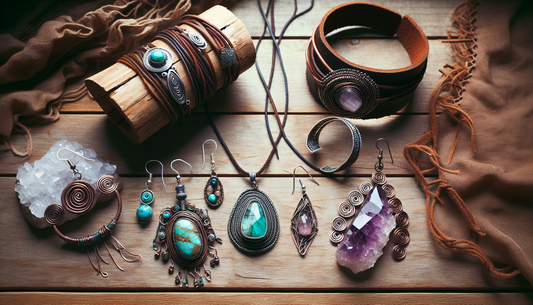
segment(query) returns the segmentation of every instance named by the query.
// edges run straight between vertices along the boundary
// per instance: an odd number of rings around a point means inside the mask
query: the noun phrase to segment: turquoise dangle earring
[[[154,193],[150,188],[152,181],[152,177],[153,177],[152,173],[148,171],[147,166],[150,162],[157,162],[161,165],[162,169],[161,174],[161,179],[166,190],[166,186],[163,178],[164,166],[160,161],[156,160],[149,160],[145,165],[145,170],[150,175],[146,183],[145,182],[146,189],[141,192],[140,197],[140,202],[141,204],[137,210],[136,215],[139,221],[143,223],[149,222],[153,215],[153,211],[151,206],[155,199]]]
[[[177,161],[183,162],[191,168],[192,175],[192,166],[188,163],[181,159],[174,159],[171,164],[171,168],[177,173],[176,180],[177,184],[176,189],[176,195],[177,203],[172,207],[167,207],[162,210],[159,217],[159,223],[157,227],[156,235],[153,241],[153,247],[156,252],[155,259],[161,258],[166,263],[169,259],[171,264],[168,270],[169,274],[173,274],[177,267],[177,275],[175,279],[176,285],[188,287],[189,285],[188,275],[192,275],[194,287],[202,287],[204,284],[204,279],[211,282],[211,270],[206,268],[204,264],[210,254],[214,257],[210,267],[214,267],[219,264],[219,259],[213,246],[214,242],[222,243],[222,240],[216,236],[209,217],[207,209],[202,209],[195,207],[195,205],[186,201],[187,196],[184,186],[181,181],[181,177],[178,171],[173,168],[173,163]],[[214,249],[214,255],[209,249]]]
[[[202,145],[202,151],[203,163],[202,170],[205,165],[205,152],[204,147],[207,142],[210,141],[214,143],[215,147],[214,151],[210,154],[211,162],[211,175],[209,179],[206,184],[204,191],[204,198],[208,206],[212,208],[216,208],[220,206],[223,202],[224,192],[222,184],[219,179],[215,171],[214,153],[217,149],[217,143],[211,139],[207,139]]]

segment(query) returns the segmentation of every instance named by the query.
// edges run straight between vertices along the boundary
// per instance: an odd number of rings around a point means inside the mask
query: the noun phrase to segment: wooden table
[[[386,1],[382,4],[414,18],[429,38],[430,52],[427,71],[410,104],[400,114],[385,118],[365,121],[353,120],[362,135],[363,146],[356,164],[335,178],[326,178],[312,172],[321,186],[316,186],[299,171],[320,222],[318,234],[305,257],[299,256],[290,234],[290,220],[301,194],[299,187],[292,196],[292,170],[302,163],[282,140],[279,146],[280,160],[274,159],[265,174],[258,178],[259,187],[271,197],[279,214],[281,228],[278,242],[270,252],[258,257],[249,257],[237,251],[229,241],[226,228],[229,214],[239,194],[249,186],[249,179],[238,174],[221,148],[215,153],[216,169],[225,189],[224,204],[218,209],[209,211],[214,229],[225,242],[216,247],[222,263],[212,271],[212,282],[201,289],[177,287],[161,261],[153,258],[152,241],[156,226],[155,220],[145,226],[138,224],[135,214],[147,176],[143,166],[148,159],[159,159],[165,164],[165,190],[158,178],[154,178],[153,188],[156,198],[154,213],[175,203],[175,180],[169,165],[174,158],[182,158],[194,165],[192,179],[184,179],[189,201],[204,208],[203,190],[210,169],[202,169],[201,145],[207,139],[216,139],[204,112],[196,110],[191,117],[173,126],[167,126],[140,145],[132,145],[108,119],[96,102],[87,97],[77,102],[63,105],[61,119],[53,124],[31,126],[35,152],[25,161],[5,151],[0,153],[0,188],[4,200],[0,206],[2,237],[0,256],[0,302],[77,303],[153,302],[174,303],[204,302],[217,303],[458,303],[528,303],[533,301],[530,285],[521,276],[491,285],[484,279],[480,264],[471,258],[445,251],[434,242],[426,227],[425,198],[403,156],[403,147],[418,138],[429,126],[427,111],[429,95],[440,77],[439,69],[451,59],[451,52],[439,41],[452,26],[448,16],[461,0],[437,1]],[[96,151],[99,157],[116,165],[124,183],[121,193],[124,204],[123,212],[115,234],[131,250],[144,256],[140,262],[130,264],[119,260],[124,273],[112,266],[103,265],[110,277],[99,277],[89,263],[85,250],[65,245],[50,228],[43,230],[34,229],[23,219],[14,187],[18,167],[41,158],[62,137]],[[350,191],[371,178],[377,153],[374,143],[380,137],[386,138],[390,144],[395,163],[385,158],[385,172],[410,216],[411,241],[407,248],[407,257],[399,262],[391,258],[392,241],[388,244],[374,268],[356,275],[338,266],[334,258],[336,247],[330,243],[331,221],[337,214],[337,207]],[[313,100],[306,83],[304,49],[313,28],[330,8],[344,1],[318,1],[311,12],[293,23],[280,47],[287,70],[291,98],[286,132],[295,146],[317,166],[341,164],[349,150],[349,132],[341,122],[329,125],[321,136],[322,152],[311,155],[304,146],[307,133],[316,121],[331,114]],[[265,95],[253,66],[227,89],[220,92],[208,103],[216,122],[231,150],[243,168],[249,171],[258,170],[271,148],[266,132],[263,112]],[[385,69],[409,65],[408,55],[396,39],[371,38],[341,41],[334,48],[348,58],[361,64]],[[115,200],[63,227],[74,237],[97,231],[116,212]],[[230,8],[244,23],[255,40],[262,33],[263,23],[255,1],[240,1]],[[292,1],[285,0],[275,5],[278,31],[293,11]],[[278,109],[283,110],[283,85],[279,67],[274,80],[273,91]],[[268,40],[261,48],[257,58],[263,72],[269,71],[271,54]],[[299,3],[300,9],[307,6],[307,0]],[[277,125],[270,115],[271,126]],[[179,167],[184,175],[189,170]]]

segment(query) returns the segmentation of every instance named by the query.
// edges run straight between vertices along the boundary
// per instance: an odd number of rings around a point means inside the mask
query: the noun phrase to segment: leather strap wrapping
[[[315,98],[320,100],[318,92],[323,85],[322,81],[327,74],[336,70],[349,68],[363,72],[373,79],[379,90],[379,97],[374,109],[360,117],[347,115],[347,117],[364,118],[374,118],[392,114],[403,108],[410,99],[405,97],[409,96],[416,88],[422,79],[426,69],[429,46],[427,38],[421,29],[412,18],[406,15],[402,17],[398,12],[377,4],[361,2],[352,2],[340,5],[329,11],[314,30],[307,49],[307,77],[309,86]],[[347,27],[355,26],[369,28],[388,36],[396,36],[408,53],[412,64],[404,68],[392,69],[378,69],[359,65],[348,60],[340,55],[331,47],[330,42],[336,39],[345,38],[352,30],[342,30],[325,38],[331,32]]]

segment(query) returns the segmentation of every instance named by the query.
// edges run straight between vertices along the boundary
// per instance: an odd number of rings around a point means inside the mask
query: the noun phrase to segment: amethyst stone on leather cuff
[[[330,111],[340,116],[354,118],[362,117],[374,110],[377,105],[377,101],[379,97],[379,90],[375,81],[366,74],[360,71],[347,68],[332,71],[325,76],[318,91],[319,97],[325,107]]]
[[[422,79],[426,69],[429,46],[426,36],[413,19],[408,16],[402,16],[398,13],[383,6],[370,3],[358,2],[353,2],[340,5],[330,10],[323,18],[313,32],[306,50],[307,80],[311,91],[317,100],[321,103],[331,112],[339,116],[351,118],[376,118],[392,114],[402,109],[409,101],[412,94]],[[387,36],[396,36],[409,55],[411,63],[409,66],[395,69],[380,69],[363,66],[348,60],[333,49],[330,43],[343,39],[353,38],[356,33],[377,33]]]

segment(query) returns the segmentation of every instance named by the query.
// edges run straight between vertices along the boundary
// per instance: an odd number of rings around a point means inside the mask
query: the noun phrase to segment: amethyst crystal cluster
[[[365,198],[360,211],[347,231],[343,240],[338,246],[336,253],[336,259],[339,265],[349,268],[354,274],[373,267],[378,258],[383,254],[382,250],[388,241],[390,232],[395,228],[396,222],[392,208],[389,203],[386,195],[380,185],[375,185]]]

